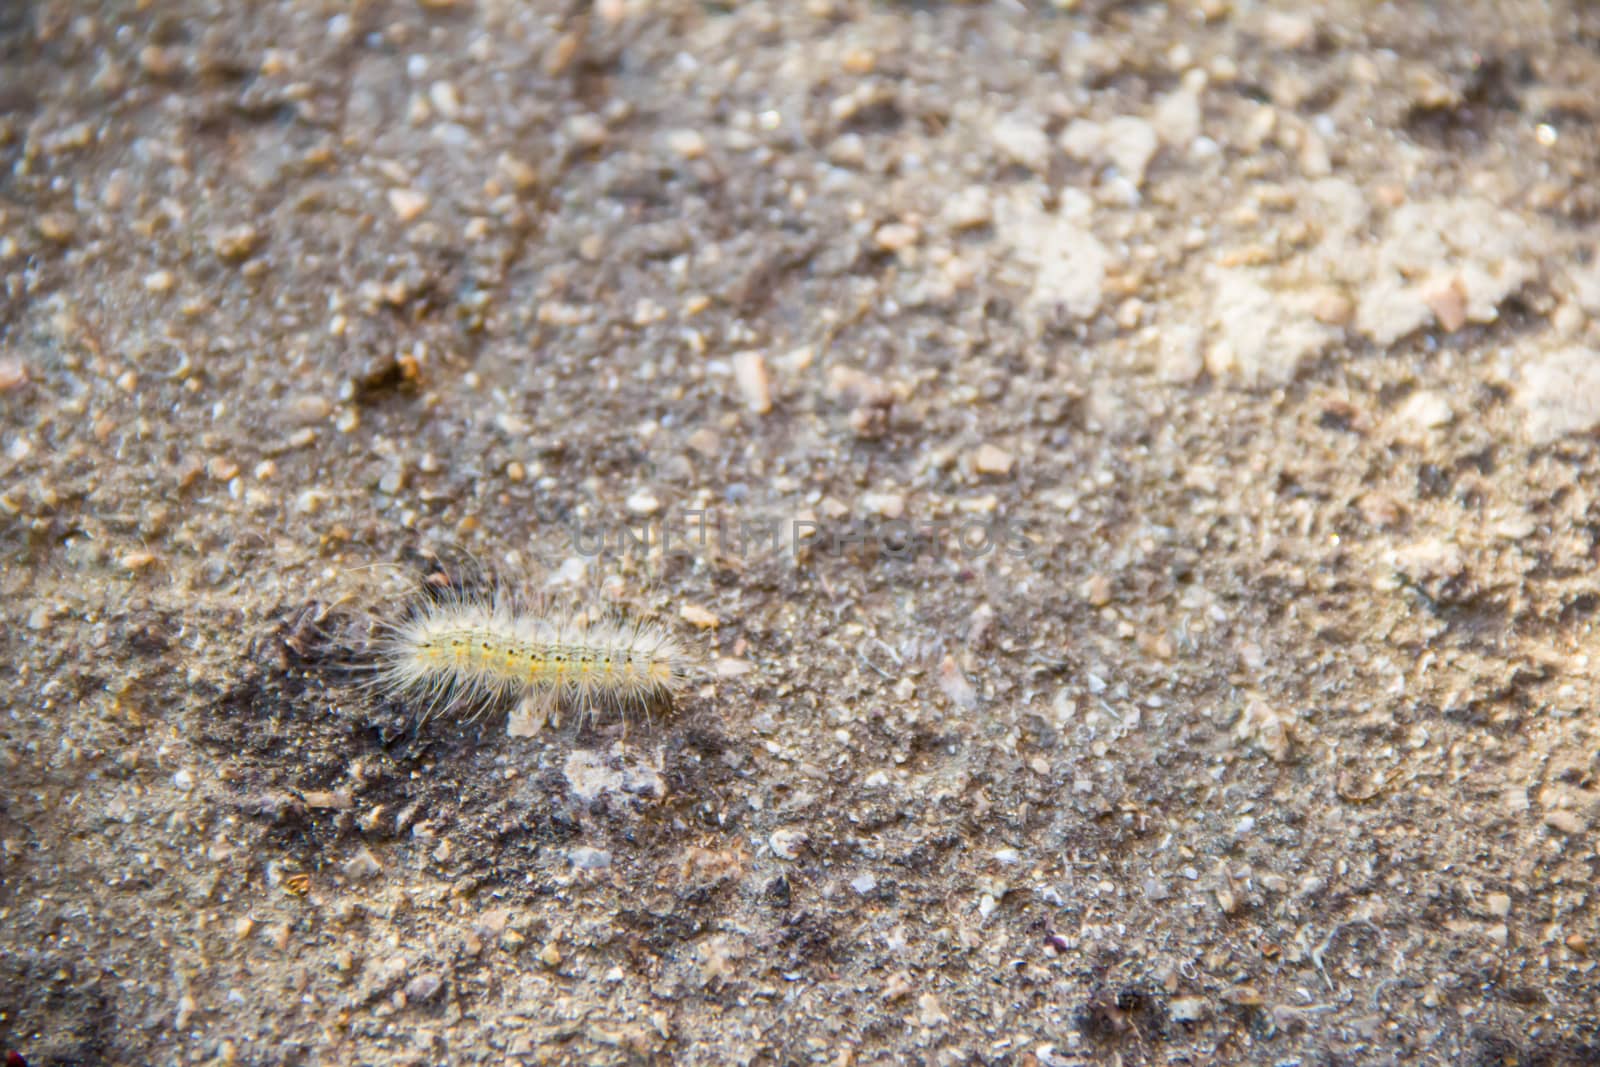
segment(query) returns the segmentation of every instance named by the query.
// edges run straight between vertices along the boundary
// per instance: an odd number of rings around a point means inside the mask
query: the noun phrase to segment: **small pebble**
[[[768,414],[772,406],[769,378],[763,357],[758,351],[744,351],[734,356],[732,360],[735,380],[746,408],[756,414]]]
[[[979,447],[973,457],[973,466],[981,474],[1006,475],[1011,471],[1014,460],[1010,453],[990,443],[985,443]]]
[[[608,851],[586,846],[579,846],[570,850],[568,854],[569,862],[576,868],[582,870],[600,870],[608,868],[612,865],[613,859],[612,854]]]
[[[141,69],[152,77],[163,78],[170,77],[178,71],[180,64],[176,51],[151,44],[142,48],[138,54],[138,62]]]
[[[912,976],[904,970],[893,973],[886,982],[881,992],[881,999],[886,1003],[898,1000],[909,994],[915,987]]]
[[[364,881],[372,879],[382,873],[382,865],[373,853],[367,847],[362,847],[345,863],[343,868],[345,876],[352,881]]]
[[[49,212],[38,217],[36,226],[41,236],[54,243],[63,244],[70,242],[76,233],[76,221],[72,216],[57,212]]]
[[[1408,397],[1397,412],[1397,418],[1413,437],[1424,435],[1428,431],[1447,425],[1455,417],[1447,399],[1441,393],[1429,390],[1419,390]]]
[[[869,74],[876,68],[876,54],[870,49],[855,47],[845,52],[841,59],[841,67],[848,73],[859,75]]]
[[[387,194],[388,201],[396,216],[403,222],[411,222],[421,215],[429,205],[429,198],[423,193],[409,189],[390,189]]]
[[[1234,986],[1223,995],[1228,1002],[1237,1006],[1251,1008],[1262,1006],[1265,1002],[1264,996],[1257,987],[1247,984]]]
[[[809,836],[803,831],[785,828],[774,831],[769,837],[768,842],[774,854],[785,860],[794,861],[807,842]]]
[[[904,514],[906,502],[904,494],[887,492],[868,492],[861,497],[863,507],[870,512],[891,520],[899,519]]]
[[[1589,432],[1600,425],[1600,351],[1583,346],[1573,346],[1537,357],[1523,367],[1514,398],[1522,416],[1524,431],[1535,444],[1549,444],[1568,434]]]
[[[1349,322],[1354,310],[1354,304],[1348,296],[1336,289],[1326,288],[1317,293],[1310,307],[1313,317],[1323,324],[1333,326],[1342,326]]]
[[[679,129],[668,132],[665,139],[667,146],[671,151],[683,158],[692,160],[702,158],[706,154],[708,146],[705,138],[700,132],[690,129]]]
[[[992,221],[992,206],[988,188],[981,186],[971,186],[958,193],[946,201],[940,216],[948,227],[957,231],[971,229],[987,225]]]
[[[1038,173],[1043,173],[1048,170],[1051,148],[1049,136],[1038,122],[1023,116],[1005,116],[994,123],[990,133],[1002,155],[1012,162]]]
[[[720,449],[720,439],[717,433],[708,427],[701,427],[689,436],[685,442],[687,448],[707,458],[714,457]]]
[[[1546,813],[1543,820],[1546,825],[1563,833],[1576,835],[1584,832],[1587,828],[1585,820],[1575,812],[1564,809],[1557,809]]]
[[[702,606],[686,603],[680,607],[679,614],[683,620],[700,629],[716,629],[720,624],[720,620],[716,615]]]
[[[583,148],[592,149],[604,145],[608,139],[609,133],[604,122],[599,117],[589,114],[572,116],[566,122],[564,128],[568,138]]]
[[[212,238],[212,248],[218,257],[228,262],[237,262],[248,258],[261,243],[261,232],[253,225],[242,225],[216,233]]]
[[[537,188],[540,183],[538,171],[524,160],[502,153],[496,160],[496,170],[508,180],[517,191],[525,193]]]
[[[716,677],[725,679],[739,677],[750,673],[754,668],[748,660],[732,657],[718,657],[713,664],[713,670]]]
[[[459,93],[451,82],[439,81],[432,84],[429,89],[428,99],[433,108],[444,118],[454,120],[461,115],[461,103]]]
[[[916,227],[905,223],[889,223],[878,228],[874,236],[875,243],[884,251],[899,252],[910,247],[917,241],[919,233]]]
[[[1363,494],[1357,501],[1355,506],[1366,523],[1379,528],[1387,528],[1396,526],[1404,516],[1404,510],[1394,497],[1381,491],[1374,491]]]
[[[927,1027],[940,1027],[948,1024],[950,1020],[937,996],[930,991],[921,995],[917,1001],[917,1019],[920,1024]]]
[[[19,359],[12,357],[0,358],[0,393],[9,392],[27,383],[29,379],[26,365]]]
[[[1300,50],[1308,47],[1315,42],[1317,26],[1312,16],[1301,12],[1268,11],[1262,21],[1262,31],[1267,40],[1278,48],[1288,50]]]
[[[1143,184],[1149,163],[1160,145],[1160,139],[1155,127],[1147,121],[1136,116],[1118,116],[1104,126],[1103,153],[1136,188]]]
[[[425,972],[414,977],[406,984],[405,993],[408,1002],[426,1002],[436,995],[442,987],[444,981],[438,974],[431,972]]]
[[[1453,277],[1445,281],[1433,284],[1423,291],[1423,300],[1433,312],[1441,327],[1449,334],[1459,330],[1467,323],[1468,295],[1464,285],[1459,277]]]
[[[978,694],[961,670],[953,657],[947,654],[941,662],[938,669],[937,680],[941,689],[954,705],[963,709],[971,709],[978,704]]]

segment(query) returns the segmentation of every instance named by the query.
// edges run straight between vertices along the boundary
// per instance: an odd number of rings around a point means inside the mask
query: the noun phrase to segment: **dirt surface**
[[[1584,3],[1032,4],[367,2],[0,4],[0,536],[5,686],[0,857],[0,1045],[38,1063],[1600,1063],[1600,720],[1596,720],[1600,449],[1599,8]],[[461,557],[524,589],[585,583],[671,625],[706,658],[707,676],[667,715],[507,734],[502,720],[415,723],[415,711],[349,687],[339,617],[399,612],[396,576],[429,574]],[[587,555],[572,534],[631,526],[674,538],[667,552]],[[779,545],[694,538],[697,511],[724,523],[778,523]]]

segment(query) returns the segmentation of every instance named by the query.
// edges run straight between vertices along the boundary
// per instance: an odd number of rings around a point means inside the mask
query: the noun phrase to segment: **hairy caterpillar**
[[[420,599],[404,621],[385,625],[377,643],[372,685],[382,693],[425,702],[424,719],[443,709],[463,708],[475,713],[515,700],[521,703],[510,730],[519,734],[518,718],[544,720],[562,706],[589,716],[600,710],[640,710],[673,700],[689,682],[695,662],[687,650],[663,625],[606,611],[593,615],[587,612],[526,604],[505,592],[450,588]]]

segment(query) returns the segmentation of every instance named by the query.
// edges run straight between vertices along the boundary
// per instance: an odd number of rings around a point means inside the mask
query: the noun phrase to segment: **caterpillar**
[[[442,709],[465,709],[476,713],[517,700],[523,715],[543,719],[563,706],[589,716],[600,710],[643,710],[675,699],[691,680],[696,660],[663,625],[609,611],[594,613],[540,604],[530,606],[502,590],[483,592],[455,587],[419,599],[405,620],[382,626],[371,683],[384,694],[423,702],[425,719]]]

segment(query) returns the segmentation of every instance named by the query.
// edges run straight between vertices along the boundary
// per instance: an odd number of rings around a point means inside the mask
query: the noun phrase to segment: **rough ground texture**
[[[0,815],[0,1043],[36,1063],[1594,1063],[1600,1056],[1600,720],[1596,720],[1600,421],[1600,7],[1567,2],[927,4],[262,0],[95,5],[44,0],[0,5],[0,652],[5,664]],[[354,614],[393,618],[402,581],[441,571],[428,554],[463,557],[528,590],[578,581],[673,625],[710,667],[673,713],[507,734],[502,720],[435,721],[348,684]],[[815,520],[796,545],[682,544],[697,508],[725,522]],[[680,536],[669,552],[585,559],[569,530],[632,523]],[[952,542],[960,524],[1005,524],[1024,535],[981,555]],[[890,522],[947,527],[910,546]]]

